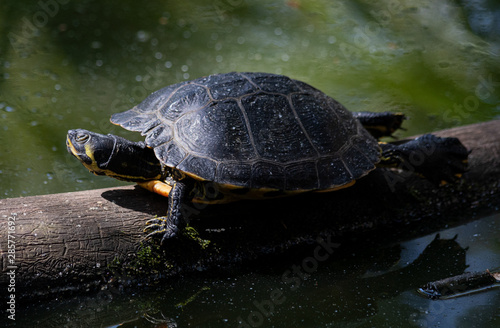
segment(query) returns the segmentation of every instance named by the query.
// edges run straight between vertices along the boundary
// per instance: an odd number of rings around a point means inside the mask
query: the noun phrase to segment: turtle
[[[336,100],[308,84],[282,75],[250,72],[233,72],[212,75],[171,85],[152,93],[143,101],[131,109],[111,116],[111,122],[128,130],[140,132],[145,137],[145,141],[133,142],[112,134],[104,135],[82,129],[68,130],[66,142],[68,151],[93,173],[133,182],[151,191],[169,197],[166,216],[147,220],[145,230],[148,238],[161,236],[161,243],[180,234],[188,219],[185,208],[190,202],[211,203],[224,203],[242,199],[259,199],[288,196],[308,192],[327,192],[349,187],[379,166],[394,167],[409,167],[433,182],[455,181],[466,171],[468,151],[457,138],[443,138],[428,134],[399,144],[379,141],[380,137],[391,136],[399,128],[406,117],[403,113],[383,112],[350,112]]]

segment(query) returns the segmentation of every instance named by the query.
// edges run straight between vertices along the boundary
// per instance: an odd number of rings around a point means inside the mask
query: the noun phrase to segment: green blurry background
[[[0,198],[88,189],[116,185],[121,182],[91,175],[65,150],[65,132],[72,128],[84,128],[103,133],[117,133],[137,140],[140,136],[127,133],[109,123],[111,113],[125,110],[140,102],[150,93],[164,86],[210,74],[234,71],[260,71],[283,74],[309,83],[340,101],[350,110],[403,111],[411,118],[405,124],[407,131],[398,134],[403,136],[498,118],[500,101],[499,18],[500,5],[495,1],[377,1],[288,0],[272,1],[255,0],[175,1],[79,1],[59,0],[23,1],[3,0],[0,4]]]

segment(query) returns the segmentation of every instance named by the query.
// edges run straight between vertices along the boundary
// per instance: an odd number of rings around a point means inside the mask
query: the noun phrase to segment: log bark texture
[[[190,205],[186,209],[190,214],[190,224],[200,235],[187,243],[167,245],[168,251],[160,251],[156,254],[143,253],[144,222],[156,215],[164,215],[166,211],[166,199],[133,186],[0,200],[0,222],[1,264],[3,271],[0,281],[3,289],[9,282],[9,277],[4,273],[14,270],[17,295],[27,297],[44,296],[63,291],[79,291],[97,288],[109,280],[111,267],[136,261],[140,252],[154,263],[155,276],[174,276],[180,273],[223,267],[293,250],[297,246],[315,243],[318,239],[391,229],[405,229],[423,233],[450,223],[450,216],[460,221],[478,212],[498,204],[500,179],[500,120],[435,132],[436,135],[458,137],[471,152],[469,161],[470,169],[460,183],[437,187],[420,178],[402,174],[395,184],[388,183],[388,171],[378,169],[356,183],[354,187],[332,193],[312,194],[273,200],[240,202],[224,205]],[[9,253],[8,245],[15,245],[15,253]]]

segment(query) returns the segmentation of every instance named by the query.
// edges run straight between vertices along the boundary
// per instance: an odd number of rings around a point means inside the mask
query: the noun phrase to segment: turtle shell
[[[329,190],[339,188],[366,174],[374,168],[380,157],[379,144],[340,103],[307,84],[284,76],[264,73],[233,73],[214,75],[172,85],[154,92],[141,103],[130,110],[112,115],[111,121],[128,130],[141,132],[147,145],[155,150],[156,156],[165,166],[179,170],[199,180],[206,180],[226,185],[256,189],[303,190]]]

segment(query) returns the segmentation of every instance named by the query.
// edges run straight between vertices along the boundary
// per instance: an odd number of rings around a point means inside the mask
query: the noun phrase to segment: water
[[[141,137],[112,125],[108,120],[112,113],[128,109],[141,101],[150,93],[164,86],[210,74],[234,71],[261,71],[283,74],[309,83],[340,101],[350,110],[403,111],[411,119],[405,122],[406,131],[397,132],[399,137],[499,118],[500,110],[500,68],[499,5],[493,1],[378,1],[252,1],[246,0],[125,2],[71,1],[42,0],[38,2],[1,1],[0,10],[0,156],[0,198],[56,193],[121,185],[117,180],[92,175],[66,151],[65,136],[68,129],[83,128],[102,133],[114,133],[137,141]],[[152,327],[143,317],[144,313],[161,318],[160,312],[181,326],[234,327],[238,315],[246,321],[255,308],[254,300],[268,300],[272,291],[278,288],[286,299],[268,317],[264,315],[262,327],[288,327],[293,323],[304,327],[355,326],[445,326],[454,320],[468,328],[478,316],[483,323],[499,323],[497,308],[499,293],[495,291],[446,302],[430,302],[415,295],[413,287],[404,289],[398,293],[378,291],[383,284],[375,279],[377,293],[364,290],[361,275],[373,271],[371,259],[378,254],[355,251],[350,258],[346,254],[323,265],[294,292],[280,282],[283,272],[303,258],[266,269],[258,267],[228,277],[187,279],[156,293],[139,292],[126,296],[104,294],[76,300],[66,306],[55,300],[38,317],[74,325],[90,315],[106,327],[132,319],[137,326]],[[469,248],[466,263],[479,270],[499,265],[498,217],[484,218],[459,229],[459,245]],[[415,256],[433,239],[434,235],[403,243],[405,254]],[[176,306],[194,296],[193,300],[183,307]],[[468,229],[479,234],[481,238],[469,235]],[[385,249],[389,245],[377,245],[376,250]]]
[[[21,322],[37,323],[38,327],[115,327],[122,322],[124,327],[378,327],[497,327],[500,319],[500,288],[463,297],[439,301],[431,301],[417,294],[416,289],[428,282],[466,271],[483,271],[487,268],[500,270],[500,218],[499,214],[453,228],[444,229],[436,240],[436,233],[409,240],[376,241],[340,244],[330,256],[322,250],[315,265],[310,259],[314,253],[314,248],[295,257],[262,262],[234,272],[220,272],[215,275],[204,273],[182,279],[172,284],[151,286],[150,290],[124,293],[115,288],[107,289],[89,297],[82,296],[63,302],[56,300],[32,305],[26,310],[31,316],[19,318]]]

